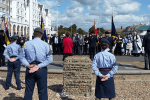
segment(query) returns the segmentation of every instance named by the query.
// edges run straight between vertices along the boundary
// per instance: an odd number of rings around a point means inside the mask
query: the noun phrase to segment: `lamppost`
[[[32,16],[32,12],[33,8],[32,10],[33,3],[32,0],[30,0],[29,9],[30,9],[29,12],[29,28],[30,26],[29,31],[29,40],[32,40],[33,28],[33,24],[32,19],[33,17]]]
[[[58,31],[58,7],[60,7],[60,5],[58,5],[57,8],[57,33]]]
[[[113,15],[113,7],[115,6],[111,5],[112,9],[112,17]]]

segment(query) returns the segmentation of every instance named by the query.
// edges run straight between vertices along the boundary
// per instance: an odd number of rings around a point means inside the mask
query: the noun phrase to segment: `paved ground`
[[[116,56],[117,63],[118,62],[143,62],[144,60],[144,56],[137,57],[131,56]],[[63,55],[53,55],[54,61],[62,61],[63,57]],[[87,56],[90,57],[88,55],[84,55],[82,56]]]
[[[132,62],[144,62],[144,56],[137,57],[131,56],[116,56],[117,62],[130,62],[127,64],[120,64],[122,63],[118,64],[118,70],[142,70],[140,69],[135,66],[130,64]],[[62,60],[63,56],[61,55],[53,55],[54,61],[54,62],[49,65],[48,68],[51,69],[63,69],[63,64]],[[85,56],[89,56],[87,55],[82,55]]]

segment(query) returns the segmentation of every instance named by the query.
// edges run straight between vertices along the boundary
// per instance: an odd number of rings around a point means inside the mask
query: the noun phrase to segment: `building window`
[[[12,7],[10,11],[12,12]]]
[[[19,16],[17,20],[19,21]]]
[[[9,10],[7,8],[7,13],[9,13]]]
[[[22,5],[21,3],[21,7],[22,9]]]
[[[2,8],[0,6],[0,11],[2,11]]]
[[[6,4],[9,6],[9,2],[7,0]]]
[[[5,12],[5,8],[2,8],[2,12]]]
[[[19,7],[19,2],[17,2],[17,6]]]
[[[21,14],[22,16],[22,12],[21,10]]]
[[[19,8],[18,10],[18,15],[19,13]]]
[[[25,12],[25,16],[26,18],[26,14]]]

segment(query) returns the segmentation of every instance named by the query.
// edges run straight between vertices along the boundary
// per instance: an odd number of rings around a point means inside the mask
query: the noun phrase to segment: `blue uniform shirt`
[[[20,49],[21,47],[17,44],[14,42],[10,44],[5,48],[5,49],[3,54],[8,61],[10,58],[10,57],[15,56],[16,58],[14,59],[18,60],[19,58]],[[9,53],[9,56],[6,54]]]
[[[128,39],[127,38],[123,38],[123,43],[128,43]]]
[[[20,56],[20,60],[25,67],[28,67],[26,66],[34,61],[42,62],[39,64],[38,63],[39,68],[45,67],[46,66],[50,63],[53,62],[53,57],[51,52],[50,49],[49,45],[45,42],[43,41],[39,38],[34,38],[33,40],[26,42],[24,46],[21,51]]]
[[[117,65],[115,56],[107,51],[108,50],[101,50],[101,52],[100,52],[94,56],[94,59],[92,65],[92,69],[96,75],[97,76],[101,77],[102,75],[99,70],[98,68],[107,68],[105,69],[110,68],[111,68],[111,71],[107,74],[108,78],[113,77],[113,75],[117,72],[118,66]]]

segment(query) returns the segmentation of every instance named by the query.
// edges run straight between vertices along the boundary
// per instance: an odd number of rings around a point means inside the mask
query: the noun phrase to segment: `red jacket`
[[[73,43],[72,39],[68,37],[67,37],[63,39],[63,53],[72,53]]]

